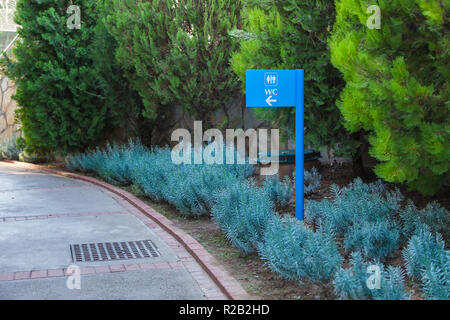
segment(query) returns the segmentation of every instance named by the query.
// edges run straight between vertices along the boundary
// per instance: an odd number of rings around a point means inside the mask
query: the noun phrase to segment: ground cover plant
[[[304,193],[307,194],[313,193],[315,191],[320,187],[320,181],[322,177],[318,171],[314,166],[310,171],[305,170],[304,175],[304,182],[305,184],[304,189]]]
[[[12,53],[0,60],[1,71],[16,85],[16,119],[22,130],[20,138],[0,142],[0,158],[28,161],[42,161],[71,154],[66,163],[68,169],[96,175],[112,184],[133,190],[151,201],[169,206],[186,221],[210,220],[222,237],[244,256],[259,257],[279,277],[298,283],[313,283],[330,289],[339,299],[407,299],[419,296],[428,299],[450,299],[450,224],[448,188],[450,179],[450,110],[449,106],[450,0],[71,0],[69,4],[59,0],[19,0],[14,20],[20,27]],[[331,163],[341,155],[351,158],[353,174],[340,173],[338,181],[321,178],[327,171],[314,169],[304,172],[306,202],[304,223],[293,219],[295,186],[294,180],[276,175],[260,179],[247,158],[244,165],[174,164],[169,147],[161,147],[167,140],[167,132],[191,119],[203,121],[203,129],[216,127],[222,130],[239,121],[241,128],[280,128],[283,138],[293,138],[295,108],[254,108],[252,112],[265,123],[255,122],[244,109],[245,72],[249,69],[305,69],[305,145],[321,151]],[[81,8],[81,25],[69,27],[69,5]],[[368,25],[373,7],[381,10],[380,26]],[[368,285],[369,269],[378,277],[380,288],[372,289]],[[121,144],[105,144],[106,139],[123,142],[130,138],[142,140]],[[384,181],[369,181],[368,169]],[[4,92],[2,111],[9,106],[9,96]],[[330,171],[339,171],[341,167],[332,163]],[[192,157],[203,150],[191,150]],[[424,196],[417,201],[417,190]]]
[[[67,162],[67,167],[72,170],[95,173],[108,181],[121,186],[131,186],[153,200],[164,201],[175,207],[180,214],[192,218],[209,215],[229,240],[243,255],[257,253],[270,269],[283,278],[300,282],[307,281],[333,285],[336,296],[343,299],[408,299],[411,295],[405,283],[407,278],[418,284],[426,299],[448,299],[450,256],[441,233],[448,234],[448,224],[443,226],[441,221],[447,221],[449,212],[435,203],[420,210],[405,201],[399,190],[390,190],[380,181],[367,184],[360,179],[356,179],[346,187],[331,186],[332,198],[319,201],[306,201],[305,223],[297,221],[288,215],[281,215],[275,209],[285,202],[290,193],[289,180],[281,181],[276,177],[268,178],[259,187],[252,178],[253,166],[249,164],[239,165],[174,165],[171,160],[171,150],[167,148],[147,148],[138,143],[131,142],[125,146],[111,146],[71,157]],[[380,271],[380,289],[368,289],[367,284],[369,266],[377,266]],[[390,265],[390,258],[400,253],[404,262],[399,265]],[[413,213],[421,217],[415,221]],[[345,268],[345,261],[351,265]]]
[[[2,60],[3,66],[2,71],[18,86],[14,98],[19,106],[17,114],[21,124],[25,144],[29,152],[45,156],[54,151],[69,152],[83,150],[97,142],[101,138],[107,123],[109,106],[103,104],[102,91],[89,49],[94,40],[97,15],[95,7],[96,0],[77,0],[72,2],[84,9],[82,28],[67,28],[67,7],[61,5],[59,0],[40,1],[22,0],[17,3],[17,9],[14,21],[22,27],[17,30],[21,41],[17,41],[13,50],[14,58],[10,60],[6,55]]]
[[[403,251],[403,256],[406,263],[407,272],[411,277],[420,282],[426,297],[430,299],[450,299],[450,252],[445,249],[445,243],[439,233],[434,235],[428,231],[421,230],[418,234],[414,235],[408,242],[407,246]]]
[[[231,243],[245,253],[249,253],[257,249],[258,244],[261,243],[267,228],[268,223],[271,217],[275,215],[274,204],[266,194],[260,190],[250,182],[242,181],[225,187],[221,191],[216,194],[216,202],[212,209],[212,215],[214,220],[221,229],[225,232]]]
[[[289,177],[281,178],[277,175],[273,175],[265,178],[262,184],[262,188],[264,191],[275,204],[278,208],[282,208],[287,206],[292,194],[291,182]]]
[[[137,187],[146,195],[155,200],[163,200],[173,204],[182,214],[196,216],[210,213],[215,193],[226,186],[238,181],[242,181],[252,174],[254,167],[248,164],[239,165],[235,164],[225,165],[206,165],[185,164],[177,165],[173,164],[170,149],[157,147],[149,149],[139,143],[129,142],[127,146],[110,145],[103,149],[98,148],[90,152],[71,157],[67,164],[68,168],[85,172],[93,172],[110,182],[120,185],[128,185],[133,184]]]
[[[335,273],[339,268],[343,260],[339,252],[338,247],[333,238],[321,232],[314,232],[303,224],[294,218],[285,216],[284,218],[274,215],[270,221],[266,232],[264,236],[264,241],[260,243],[259,250],[262,259],[265,260],[270,268],[285,278],[295,280],[301,280],[307,278],[314,280],[328,280],[332,279]]]
[[[386,268],[381,264],[365,262],[361,254],[356,252],[351,255],[350,263],[352,267],[339,270],[333,282],[336,295],[341,299],[355,299],[359,300],[364,299],[387,300],[403,300],[408,298],[408,294],[405,292],[404,283],[404,273],[402,269],[398,267],[394,267],[390,266]],[[378,290],[369,289],[367,285],[367,269],[371,264],[380,268],[381,272],[381,276],[380,285]]]

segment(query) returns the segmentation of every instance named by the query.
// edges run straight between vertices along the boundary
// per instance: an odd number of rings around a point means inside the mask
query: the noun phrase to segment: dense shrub
[[[342,263],[342,258],[334,241],[330,236],[316,232],[316,233],[309,229],[301,222],[292,218],[282,218],[278,216],[274,216],[270,221],[264,236],[264,240],[259,246],[259,252],[263,260],[265,260],[268,266],[283,277],[288,279],[297,280],[308,278],[314,281],[331,279]]]
[[[97,173],[105,179],[116,184],[128,185],[133,182],[131,172],[134,159],[142,155],[146,150],[139,144],[130,143],[128,147],[112,147],[108,145],[105,151],[101,152],[104,157],[104,161],[101,162],[101,166],[97,167]]]
[[[400,284],[402,280],[401,270],[397,268],[388,268],[383,271],[382,290],[369,291],[365,284],[367,264],[363,264],[363,256],[368,259],[379,261],[392,256],[401,246],[409,238],[408,246],[402,251],[408,274],[420,282],[425,296],[430,299],[448,299],[449,285],[449,254],[445,249],[445,243],[440,235],[435,237],[431,234],[439,231],[448,232],[448,212],[436,203],[429,204],[426,208],[419,210],[410,202],[402,209],[403,196],[397,191],[388,191],[380,181],[370,184],[365,184],[358,179],[345,188],[332,187],[333,200],[308,201],[305,212],[307,221],[314,224],[320,231],[343,239],[344,247],[348,252],[352,252],[353,260],[353,268],[346,270],[341,270],[337,275],[335,281],[335,290],[337,295],[346,299],[396,299],[404,297]]]
[[[331,64],[329,51],[327,47],[327,38],[330,34],[332,25],[335,19],[335,10],[334,1],[324,0],[252,0],[246,2],[246,6],[243,12],[243,23],[242,30],[234,30],[231,34],[240,41],[240,50],[232,56],[232,67],[245,85],[245,70],[250,69],[308,69],[305,73],[305,144],[310,145],[318,149],[324,147],[332,147],[339,143],[338,151],[347,152],[354,149],[357,142],[351,139],[342,124],[342,117],[335,102],[344,84],[341,74]],[[295,108],[255,108],[251,110],[260,118],[269,121],[274,125],[280,127],[283,132],[293,136],[294,132]]]
[[[105,19],[110,9],[107,6],[107,0],[96,0],[96,9],[98,16],[94,31],[94,36],[92,44],[89,48],[89,54],[92,56],[93,64],[102,93],[103,102],[108,108],[108,120],[106,124],[106,128],[109,138],[113,137],[123,142],[126,139],[139,137],[145,145],[150,145],[151,140],[147,138],[150,134],[152,127],[161,126],[161,122],[155,124],[146,119],[141,115],[144,108],[138,92],[134,90],[116,58],[116,52],[119,45],[111,33]]]
[[[79,154],[69,157],[66,162],[66,166],[71,170],[85,172],[85,173],[90,172],[96,173],[98,167],[100,167],[102,161],[104,161],[104,155],[100,149],[95,149],[97,150],[81,154]]]
[[[358,196],[364,196],[364,194],[375,194],[386,195],[387,191],[388,191],[382,181],[378,180],[372,183],[364,183],[361,178],[357,178],[345,187],[341,188],[342,189],[338,191],[343,195],[347,193],[352,193]]]
[[[45,155],[55,150],[63,152],[82,150],[100,140],[109,117],[108,106],[104,104],[102,91],[89,49],[93,42],[97,19],[96,0],[75,0],[70,3],[82,8],[82,20],[80,29],[69,29],[66,23],[69,16],[66,12],[68,6],[57,0],[38,1],[30,0],[22,0],[17,3],[15,22],[21,26],[17,31],[21,41],[17,41],[13,50],[14,58],[3,60],[3,72],[18,86],[14,98],[20,107],[17,111],[27,148],[29,152]]]
[[[216,193],[216,200],[212,210],[212,216],[214,221],[224,232],[232,244],[244,253],[249,253],[254,251],[262,240],[266,230],[269,219],[274,215],[273,204],[266,195],[250,182],[240,182],[230,185],[224,189]]]
[[[404,289],[404,276],[401,268],[390,266],[386,268],[381,264],[370,263],[364,262],[362,255],[359,253],[352,253],[350,263],[351,261],[351,267],[347,269],[339,269],[333,282],[335,294],[341,299],[351,299],[358,300],[365,299],[388,300],[401,300],[409,298]],[[380,270],[380,288],[369,289],[367,285],[367,281],[370,275],[368,272],[369,265],[376,265]]]
[[[20,148],[17,144],[15,138],[11,138],[11,139],[0,142],[0,159],[5,158],[3,159],[15,160],[19,160],[19,155],[22,150]]]
[[[108,144],[106,149],[102,150],[98,148],[93,151],[83,154],[76,155],[69,158],[66,163],[67,167],[72,170],[96,173],[106,180],[114,184],[127,185],[133,182],[133,177],[132,169],[135,161],[144,155],[148,150],[138,142],[129,141],[128,145],[122,146],[114,145],[112,146]]]
[[[290,199],[292,192],[291,183],[289,177],[285,177],[282,182],[278,175],[270,176],[263,181],[262,187],[262,191],[266,193],[270,200],[274,202],[277,206],[277,207],[281,208],[285,207],[288,203]]]
[[[450,132],[448,122],[450,111],[448,103],[450,97],[449,82],[450,78],[449,23],[450,2],[438,0],[384,1],[376,1],[381,11],[381,30],[368,28],[366,24],[371,14],[367,14],[367,8],[370,3],[366,0],[337,0],[336,5],[337,14],[330,43],[332,62],[343,73],[346,85],[342,92],[339,107],[345,120],[345,127],[352,132],[366,131],[370,133],[369,140],[371,147],[370,154],[381,162],[375,168],[375,173],[380,177],[391,182],[407,183],[411,188],[416,189],[427,195],[435,193],[449,177],[449,168]]]
[[[174,165],[171,161],[169,165],[170,150],[164,149],[165,155],[158,155],[159,158],[166,158],[165,164],[166,168],[160,168],[165,163],[161,159],[157,159],[161,165],[154,168],[151,170],[159,170],[159,173],[155,172],[153,176],[164,175],[162,179],[166,186],[162,188],[164,199],[171,203],[182,213],[188,215],[194,215],[209,214],[214,200],[215,193],[220,190],[238,181],[242,181],[252,174],[254,167],[248,163],[248,159],[244,159],[246,164],[226,164],[226,153],[224,153],[223,165],[215,164],[186,164]],[[197,152],[203,153],[203,149],[196,151],[192,148],[192,163],[194,158],[194,153]],[[161,186],[161,181],[156,183]],[[234,152],[236,156],[236,149]]]
[[[429,299],[450,299],[450,252],[445,249],[445,244],[440,234],[434,235],[427,231],[422,231],[418,234],[413,236],[409,241],[407,246],[403,251],[403,257],[406,263],[406,268],[409,275],[417,280],[421,282],[424,294]]]
[[[226,169],[240,179],[245,179],[253,175],[255,171],[254,165],[250,164],[248,157],[242,156],[237,150],[237,149],[232,146],[224,146],[223,159],[223,165],[213,165],[216,167],[221,168],[226,167]],[[235,161],[231,164],[227,164],[227,154],[230,153]],[[243,162],[242,164],[237,162],[239,161]],[[230,148],[235,150],[231,151],[230,152]]]

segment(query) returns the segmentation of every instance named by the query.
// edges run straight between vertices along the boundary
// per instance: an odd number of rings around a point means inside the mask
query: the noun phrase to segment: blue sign
[[[287,70],[247,70],[246,77],[246,91],[247,107],[295,107],[295,102],[296,92],[295,88],[296,84],[295,71]]]
[[[300,220],[304,220],[304,70],[246,70],[246,103],[247,107],[296,107],[295,120],[296,152],[295,162],[296,160],[296,172],[295,176],[296,192],[296,217]]]

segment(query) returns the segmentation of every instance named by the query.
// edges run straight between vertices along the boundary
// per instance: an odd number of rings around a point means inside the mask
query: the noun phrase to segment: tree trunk
[[[360,144],[356,152],[352,157],[352,161],[353,171],[355,176],[363,178],[367,178],[369,174],[364,162],[364,159],[367,159],[368,155],[368,142],[363,132],[359,130],[359,132],[352,134],[352,138],[359,140]]]

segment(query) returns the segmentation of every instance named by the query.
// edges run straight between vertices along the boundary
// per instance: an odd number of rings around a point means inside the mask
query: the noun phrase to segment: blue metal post
[[[296,215],[297,219],[303,221],[304,219],[304,70],[296,70],[296,94],[295,117],[295,125],[296,147],[295,167],[296,203]]]
[[[295,123],[296,147],[295,156],[296,160],[295,167],[296,176],[295,180],[296,186],[296,216],[298,220],[304,220],[304,117],[304,70],[299,69],[297,70],[246,70],[246,103],[247,107],[295,107]]]

